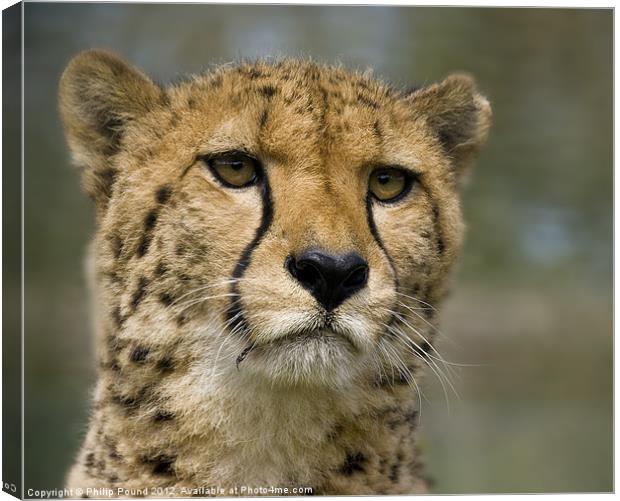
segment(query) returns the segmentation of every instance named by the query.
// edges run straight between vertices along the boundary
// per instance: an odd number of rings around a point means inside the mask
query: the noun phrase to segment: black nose
[[[367,262],[357,253],[351,253],[344,255],[333,255],[320,250],[309,250],[296,257],[290,256],[287,260],[286,266],[293,277],[307,289],[326,310],[333,310],[346,299],[364,287],[367,283],[369,270]]]

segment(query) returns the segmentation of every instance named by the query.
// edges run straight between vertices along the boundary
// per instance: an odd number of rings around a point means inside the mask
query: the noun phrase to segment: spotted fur
[[[69,487],[109,487],[111,483],[130,489],[161,487],[309,486],[318,494],[424,493],[427,484],[417,446],[418,396],[415,390],[422,366],[434,356],[432,321],[459,249],[463,232],[458,196],[459,179],[486,138],[491,109],[468,76],[459,75],[406,93],[368,76],[307,61],[288,60],[228,65],[164,88],[113,55],[99,50],[83,52],[70,62],[60,82],[60,109],[73,157],[82,170],[84,187],[97,208],[97,230],[90,254],[98,345],[98,378],[88,433],[67,482]],[[358,252],[369,264],[368,285],[329,313],[285,270],[286,257],[310,248],[322,248],[334,253]],[[221,186],[205,166],[204,156],[235,149],[255,156],[264,168],[264,181],[258,186],[235,190]],[[408,195],[394,205],[380,203],[368,195],[368,175],[378,165],[398,165],[415,172],[416,182]]]

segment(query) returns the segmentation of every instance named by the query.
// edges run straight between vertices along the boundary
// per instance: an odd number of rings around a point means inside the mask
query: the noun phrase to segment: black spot
[[[125,319],[122,314],[120,306],[117,306],[113,308],[112,313],[112,318],[116,327],[121,329],[124,323]]]
[[[399,463],[394,463],[391,467],[390,471],[389,478],[393,483],[397,483],[399,479],[399,475],[400,465]]]
[[[95,458],[94,453],[91,452],[86,455],[84,464],[87,468],[91,468],[94,467],[95,463]]]
[[[336,424],[333,428],[333,429],[328,432],[327,436],[327,440],[332,441],[336,439],[337,437],[341,435],[344,430],[344,426],[340,424]]]
[[[261,94],[269,99],[273,97],[277,91],[277,90],[274,86],[270,85],[266,85],[266,86],[261,87],[260,86],[259,91]]]
[[[181,256],[185,254],[186,253],[186,249],[185,245],[181,244],[177,244],[175,251],[175,253],[177,256]]]
[[[165,204],[169,199],[171,195],[172,191],[171,187],[166,185],[164,185],[159,188],[156,193],[155,197],[157,202],[161,204]]]
[[[372,100],[361,94],[358,94],[357,97],[358,102],[359,102],[370,108],[374,109],[378,109],[379,107],[378,103]]]
[[[141,239],[137,249],[137,254],[139,257],[143,257],[146,253],[147,252],[150,245],[151,240],[151,236],[148,234],[144,234]]]
[[[381,142],[383,138],[383,133],[380,125],[378,120],[375,120],[373,124],[373,130],[375,137],[379,140],[377,141]]]
[[[137,253],[138,257],[143,257],[147,252],[151,242],[152,238],[152,233],[157,221],[158,214],[156,210],[152,210],[144,217],[144,232],[138,246]]]
[[[195,98],[191,97],[189,97],[187,101],[187,106],[191,109],[195,109],[196,105],[196,101]]]
[[[134,311],[144,298],[146,294],[146,290],[148,283],[147,277],[141,276],[138,282],[138,285],[132,297],[131,301],[131,305]]]
[[[125,408],[130,413],[135,411],[139,407],[139,402],[136,398],[124,395],[113,395],[111,398],[112,401],[118,405]]]
[[[156,365],[157,369],[163,373],[168,373],[173,371],[174,369],[174,363],[171,357],[166,357],[158,361]]]
[[[165,460],[156,464],[153,469],[153,473],[155,474],[164,475],[168,475],[172,473],[172,469],[173,461],[171,460]]]
[[[156,276],[161,276],[165,274],[167,270],[167,269],[166,265],[162,262],[159,262],[154,272]]]
[[[348,453],[343,464],[341,468],[341,473],[347,476],[353,475],[356,472],[365,472],[364,465],[366,461],[366,457],[360,452],[355,453]]]
[[[437,241],[437,249],[439,254],[443,254],[445,250],[445,244],[443,240],[440,236],[438,236]]]
[[[170,412],[162,410],[158,410],[155,415],[154,417],[154,421],[158,422],[162,422],[169,421],[174,419],[174,414]]]
[[[109,451],[109,452],[108,456],[113,459],[120,459],[121,456],[118,454],[116,444],[111,437],[107,436],[104,436],[104,442],[107,447]]]
[[[170,475],[173,473],[172,469],[174,462],[176,458],[171,456],[163,455],[159,455],[154,457],[148,457],[144,456],[140,458],[141,462],[145,464],[150,465],[154,474],[161,475]]]
[[[192,277],[182,272],[177,274],[178,279],[182,282],[191,282],[192,278]]]
[[[166,306],[170,306],[172,304],[173,300],[173,298],[167,293],[161,293],[159,296],[159,300],[162,304]]]
[[[247,74],[249,78],[253,80],[259,78],[263,76],[263,73],[259,70],[256,68],[251,68],[248,72]]]
[[[261,114],[260,119],[260,127],[261,129],[264,128],[267,122],[269,113],[267,109],[264,109]]]
[[[120,372],[121,368],[118,363],[115,359],[114,360],[107,362],[100,362],[99,366],[104,370],[111,370],[115,372]]]
[[[136,346],[132,351],[130,355],[130,361],[137,363],[141,363],[145,361],[149,353],[149,348],[141,346]]]
[[[144,221],[144,226],[145,230],[150,231],[154,228],[155,224],[156,224],[158,215],[156,210],[152,210],[145,216]]]
[[[127,344],[127,341],[116,336],[110,333],[108,333],[106,337],[107,345],[110,351],[117,353],[121,351]]]
[[[139,392],[134,396],[114,394],[111,395],[111,401],[116,404],[124,408],[127,414],[132,414],[140,407],[147,397],[151,390],[152,389],[147,386],[139,390]]]

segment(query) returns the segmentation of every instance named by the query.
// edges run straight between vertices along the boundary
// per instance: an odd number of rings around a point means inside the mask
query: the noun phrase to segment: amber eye
[[[399,197],[407,192],[411,184],[411,176],[404,170],[396,168],[379,168],[372,172],[369,181],[369,190],[376,199],[386,202],[392,201],[396,201]]]
[[[241,153],[227,153],[223,154],[206,157],[206,162],[209,167],[218,180],[226,186],[234,188],[241,188],[252,184],[257,181],[259,173],[257,160]]]

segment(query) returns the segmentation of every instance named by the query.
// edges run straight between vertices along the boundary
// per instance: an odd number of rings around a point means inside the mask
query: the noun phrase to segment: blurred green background
[[[612,491],[612,466],[612,10],[584,10],[379,7],[68,4],[25,3],[25,207],[26,327],[25,406],[26,488],[59,488],[85,431],[94,367],[83,263],[86,245],[94,230],[93,212],[69,160],[56,109],[57,80],[72,55],[86,48],[101,47],[115,51],[162,82],[242,57],[300,55],[363,69],[369,67],[397,85],[430,83],[458,69],[472,73],[492,102],[495,121],[489,144],[476,166],[463,201],[470,231],[453,291],[444,308],[440,349],[449,360],[477,365],[460,369],[455,384],[461,399],[451,395],[449,411],[442,390],[431,375],[428,379],[422,413],[422,441],[437,493]]]

